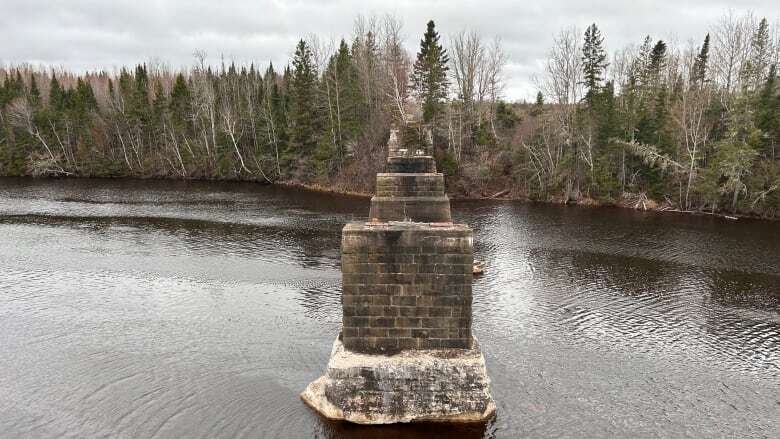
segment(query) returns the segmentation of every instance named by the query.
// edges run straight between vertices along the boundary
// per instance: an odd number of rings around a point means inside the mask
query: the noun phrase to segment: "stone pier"
[[[483,356],[471,332],[473,238],[471,229],[465,225],[452,223],[449,200],[444,192],[443,174],[438,173],[428,147],[422,146],[411,151],[400,148],[394,130],[389,142],[388,173],[378,173],[376,195],[371,201],[370,222],[346,224],[342,232],[342,299],[343,319],[342,332],[334,344],[325,375],[310,384],[301,396],[306,403],[327,418],[365,424],[380,424],[417,421],[484,422],[494,415],[495,409]]]

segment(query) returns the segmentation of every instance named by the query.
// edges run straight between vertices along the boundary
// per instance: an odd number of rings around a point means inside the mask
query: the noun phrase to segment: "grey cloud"
[[[535,94],[532,75],[539,74],[554,34],[564,27],[575,26],[582,30],[593,21],[601,27],[609,51],[641,41],[645,35],[684,42],[701,40],[711,24],[734,3],[721,1],[640,1],[600,0],[586,2],[553,0],[535,2],[497,1],[388,1],[368,0],[290,1],[176,0],[165,1],[91,0],[49,1],[39,0],[3,0],[0,19],[0,62],[17,64],[26,62],[64,67],[80,71],[115,67],[155,59],[175,67],[193,64],[192,53],[197,49],[205,50],[213,63],[222,55],[239,62],[286,63],[297,39],[312,33],[328,38],[349,37],[355,16],[391,13],[404,20],[409,51],[415,50],[428,19],[433,18],[445,37],[468,27],[489,38],[500,35],[509,58],[506,93],[510,99],[531,98]],[[772,20],[780,17],[780,2],[764,0],[739,2],[740,10],[751,10]]]

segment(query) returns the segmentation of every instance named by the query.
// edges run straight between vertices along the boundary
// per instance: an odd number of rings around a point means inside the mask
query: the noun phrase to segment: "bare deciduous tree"
[[[738,17],[733,10],[729,10],[726,14],[722,16],[712,29],[711,33],[713,38],[713,65],[717,81],[725,88],[728,93],[739,87],[739,74],[750,53],[750,37],[755,25],[755,19],[751,12]]]

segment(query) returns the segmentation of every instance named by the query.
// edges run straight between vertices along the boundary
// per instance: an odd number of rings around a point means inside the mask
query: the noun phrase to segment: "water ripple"
[[[475,255],[486,262],[487,273],[474,282],[474,330],[485,354],[499,408],[498,417],[486,427],[396,426],[383,429],[329,423],[318,418],[298,400],[298,392],[323,372],[341,320],[339,254],[341,226],[367,211],[366,201],[244,184],[67,180],[0,180],[0,396],[0,432],[9,437],[610,437],[777,437],[779,429],[777,390],[780,386],[780,242],[775,224],[658,215],[637,212],[498,202],[455,202],[455,218],[475,227]]]

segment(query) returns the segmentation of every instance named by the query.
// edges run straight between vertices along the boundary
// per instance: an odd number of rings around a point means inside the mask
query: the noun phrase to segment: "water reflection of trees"
[[[204,254],[232,255],[275,262],[292,262],[306,268],[339,267],[340,224],[285,221],[280,224],[258,225],[176,218],[132,217],[96,217],[50,216],[26,215],[3,219],[7,222],[66,227],[88,232],[114,240],[125,241],[142,248],[153,238],[157,244],[164,245],[166,238],[170,241],[167,245],[174,250],[183,250],[189,254]],[[121,234],[116,229],[121,227]]]
[[[711,299],[723,306],[780,311],[780,276],[760,273],[750,273],[739,271],[732,271],[714,270],[708,273],[708,280],[707,284]]]
[[[655,260],[637,257],[619,256],[599,253],[577,252],[572,252],[571,259],[571,266],[578,277],[584,280],[588,285],[623,296],[663,295],[668,292],[668,286],[670,279],[673,284],[681,274],[673,265]]]
[[[731,368],[756,372],[768,372],[775,375],[780,372],[780,276],[765,274],[714,270],[708,273],[706,285],[709,295],[709,301],[704,308],[705,319],[702,326],[708,338],[704,343],[713,353]]]

